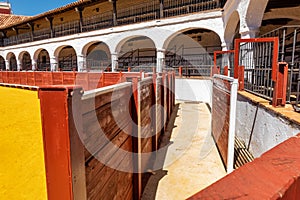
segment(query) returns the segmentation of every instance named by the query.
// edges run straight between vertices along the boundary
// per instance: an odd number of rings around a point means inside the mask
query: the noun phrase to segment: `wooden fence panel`
[[[158,77],[156,80],[156,145],[158,148],[159,140],[160,136],[164,133],[164,111],[163,107],[164,99],[163,94],[162,77]]]
[[[54,73],[50,72],[44,72],[43,75],[43,85],[53,85],[53,75],[52,74]]]
[[[62,85],[63,83],[63,72],[53,72],[53,85]]]
[[[233,170],[234,150],[234,139],[236,110],[237,92],[237,80],[223,76],[215,75],[213,81],[212,111],[212,134],[221,155],[223,161],[227,169],[227,172],[231,172]]]
[[[23,85],[27,85],[27,72],[20,72],[20,83],[19,84]]]
[[[35,86],[42,86],[44,81],[43,82],[44,76],[44,72],[29,72],[32,73],[34,78],[34,82]]]
[[[88,79],[89,83],[89,90],[92,89],[94,89],[104,87],[104,80],[103,73],[91,73],[87,74],[89,75]]]
[[[112,199],[118,197],[121,199],[132,199],[133,191],[133,174],[129,172],[122,172],[110,166],[112,165],[116,167],[122,166],[122,168],[126,166],[130,169],[132,169],[132,156],[130,153],[125,156],[123,151],[132,152],[132,139],[131,135],[132,129],[132,124],[130,116],[130,109],[128,99],[130,97],[131,89],[131,83],[124,83],[118,90],[118,87],[111,87],[115,90],[105,88],[98,90],[99,94],[95,93],[96,97],[90,96],[83,96],[82,108],[83,112],[83,124],[84,142],[86,146],[85,155],[87,195],[88,199]],[[110,163],[109,165],[104,165],[103,162]],[[111,148],[113,144],[115,148]],[[101,163],[97,158],[101,160]]]
[[[63,84],[66,85],[73,85],[75,84],[76,74],[75,72],[64,72],[63,75]]]
[[[153,153],[156,149],[155,148],[156,139],[155,128],[155,114],[154,116],[155,108],[155,95],[153,85],[153,81],[151,77],[143,80],[139,82],[138,87],[138,100],[139,104],[138,108],[138,132],[140,143],[140,153],[142,154],[140,162],[141,162],[141,167],[140,172],[145,172],[153,169],[153,162],[155,158]],[[149,178],[149,174],[143,173],[142,176],[142,190],[144,189]]]

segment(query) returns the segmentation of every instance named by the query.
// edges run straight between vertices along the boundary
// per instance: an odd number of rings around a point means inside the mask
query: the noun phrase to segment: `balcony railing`
[[[222,0],[165,0],[162,11],[160,5],[157,1],[150,1],[146,2],[126,8],[118,10],[117,17],[115,25],[121,25],[137,23],[158,19],[162,17],[164,18],[181,15],[188,14],[209,10],[215,9],[223,7],[226,1]],[[31,32],[19,34],[16,36],[11,36],[7,38],[4,38],[0,45],[1,46],[8,46],[15,45],[28,42],[37,41],[47,39],[53,37],[58,37],[96,30],[113,27],[114,26],[113,19],[113,11],[108,11],[110,12],[103,13],[90,17],[83,17],[81,26],[79,20],[77,20],[54,26],[51,34],[50,26],[48,29],[37,30],[32,33]]]

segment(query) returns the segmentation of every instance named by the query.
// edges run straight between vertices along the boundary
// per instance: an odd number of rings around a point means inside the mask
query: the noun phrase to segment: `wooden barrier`
[[[82,86],[84,90],[90,90],[107,86],[113,85],[119,83],[125,82],[133,77],[137,77],[141,78],[143,73],[132,73],[110,72],[103,72],[99,73],[93,72],[34,72],[22,71],[18,72],[4,71],[0,71],[0,82],[5,83],[22,85],[37,86],[62,85],[78,85]],[[145,77],[149,77],[146,74]]]
[[[228,174],[233,170],[234,154],[234,146],[235,124],[237,93],[237,80],[223,76],[219,75],[215,75],[213,81],[213,86],[212,109],[212,134],[221,155],[223,162],[227,169]]]
[[[126,106],[131,95],[131,83],[125,83],[113,88],[104,88],[96,91],[90,95],[84,95],[82,102],[82,112],[83,135],[85,147],[86,185],[87,199],[132,199],[133,193],[133,174],[131,170],[133,166],[131,154],[125,154],[121,151],[132,152],[132,123],[129,115],[130,111],[130,107]],[[117,170],[119,166],[127,166],[129,171],[129,172],[123,172]]]
[[[97,80],[97,74],[81,73],[77,77],[84,87],[91,88],[91,84],[98,84],[98,89],[87,91],[82,95],[82,87],[53,86],[41,87],[39,91],[41,106],[47,180],[48,199],[82,199],[140,199],[149,176],[147,172],[152,170],[160,135],[165,132],[163,128],[165,124],[163,120],[168,113],[163,113],[162,109],[157,109],[158,105],[168,106],[163,110],[171,112],[173,108],[174,95],[167,89],[173,87],[175,75],[166,73],[157,77],[155,73],[150,78],[141,79],[140,75],[134,77],[131,72],[130,77],[133,81],[105,87],[105,82],[109,84],[121,78],[123,82],[127,79],[125,73],[114,73],[110,75],[105,74],[98,82],[92,82],[87,79]],[[75,74],[71,73],[66,76],[61,72],[55,74],[53,80],[57,81],[72,80]],[[31,73],[37,76],[41,74]]]

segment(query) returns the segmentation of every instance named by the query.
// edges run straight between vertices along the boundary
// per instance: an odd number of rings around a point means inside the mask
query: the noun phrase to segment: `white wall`
[[[210,80],[206,80],[188,79],[184,79],[176,78],[175,85],[175,96],[176,100],[197,101],[211,104],[212,88],[212,81]]]
[[[258,157],[265,152],[269,150],[287,139],[300,133],[300,126],[297,125],[280,116],[272,111],[263,107],[259,105],[258,106],[251,102],[246,98],[238,94],[237,110],[236,133],[238,138],[245,142],[246,146],[248,146],[252,128],[253,126],[253,133],[252,138],[250,144],[250,151],[254,157]],[[255,118],[256,108],[257,110],[257,116],[255,120]]]

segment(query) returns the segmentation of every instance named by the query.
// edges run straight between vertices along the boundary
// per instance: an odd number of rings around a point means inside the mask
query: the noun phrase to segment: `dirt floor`
[[[189,102],[178,102],[175,112],[172,115],[171,123],[170,123],[162,141],[161,146],[165,146],[167,147],[164,158],[159,161],[158,165],[162,165],[162,169],[154,171],[152,176],[151,176],[143,194],[142,200],[151,200],[155,199],[160,200],[179,200],[188,198],[226,175],[225,169],[210,133],[210,112],[208,107],[205,103]]]

